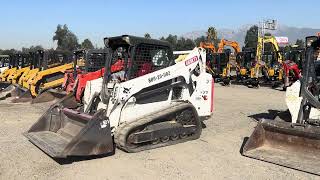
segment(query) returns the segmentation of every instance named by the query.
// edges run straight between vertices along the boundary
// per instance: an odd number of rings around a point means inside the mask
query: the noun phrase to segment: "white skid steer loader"
[[[286,96],[286,102],[291,115],[291,122],[288,122],[280,120],[261,120],[256,128],[244,146],[243,151],[243,155],[249,157],[287,167],[314,174],[320,175],[320,62],[317,58],[319,54],[320,40],[318,37],[307,37],[306,39],[307,45],[306,58],[304,62],[303,77],[287,89]]]
[[[136,152],[175,144],[199,138],[202,130],[202,120],[211,116],[213,109],[213,93],[214,83],[211,75],[206,72],[206,51],[201,48],[196,48],[182,61],[175,64],[169,43],[162,41],[125,35],[104,39],[107,50],[105,73],[103,78],[88,82],[85,91],[82,105],[63,103],[75,97],[70,95],[53,105],[25,134],[28,139],[51,157],[56,158],[66,158],[70,156],[85,156],[106,154],[114,151],[114,145],[127,152]],[[110,67],[118,63],[121,67],[118,72],[111,73]]]

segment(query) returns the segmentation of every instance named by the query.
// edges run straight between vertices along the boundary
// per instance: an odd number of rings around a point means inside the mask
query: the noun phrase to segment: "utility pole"
[[[258,35],[260,37],[262,37],[262,54],[264,51],[264,42],[263,42],[265,35],[266,30],[275,30],[277,29],[276,25],[277,27],[277,22],[276,20],[268,19],[266,20],[262,20],[264,21],[259,22],[259,26]]]

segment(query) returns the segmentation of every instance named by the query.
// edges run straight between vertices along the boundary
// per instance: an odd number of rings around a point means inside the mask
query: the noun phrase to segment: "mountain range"
[[[319,31],[320,33],[320,29],[308,28],[304,28],[292,27],[284,25],[278,24],[277,29],[273,31],[269,31],[272,35],[277,36],[283,36],[288,37],[290,45],[295,43],[297,39],[303,39],[307,36],[316,35]],[[217,28],[218,38],[225,38],[225,39],[237,41],[242,46],[244,45],[244,41],[247,30],[253,25],[247,24],[249,25],[244,25],[237,29],[229,29],[223,28],[221,29]],[[206,30],[200,30],[196,31],[188,32],[182,35],[182,37],[193,39],[194,39],[201,36],[206,36]]]

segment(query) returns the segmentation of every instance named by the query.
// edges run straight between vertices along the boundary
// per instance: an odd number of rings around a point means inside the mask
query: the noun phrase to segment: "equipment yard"
[[[5,100],[0,102],[1,113],[0,134],[0,179],[120,179],[220,179],[224,178],[231,179],[316,179],[314,175],[264,162],[248,158],[241,155],[240,150],[245,139],[250,136],[257,124],[257,118],[274,118],[280,110],[286,111],[287,107],[284,100],[286,92],[263,87],[256,89],[233,85],[225,87],[215,83],[214,112],[210,119],[205,121],[205,127],[199,140],[191,141],[170,146],[134,153],[126,153],[116,148],[116,155],[99,157],[94,159],[69,158],[59,162],[52,159],[31,143],[21,134],[28,130],[32,124],[34,124],[47,108],[42,104],[21,103],[17,104],[9,103]],[[280,118],[286,117],[284,113],[280,113]]]

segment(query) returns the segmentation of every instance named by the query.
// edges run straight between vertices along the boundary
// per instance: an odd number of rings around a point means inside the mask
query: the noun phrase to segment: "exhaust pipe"
[[[261,120],[248,140],[245,144],[242,150],[242,155],[252,158],[287,167],[298,170],[310,173],[320,175],[320,131],[319,127],[315,127],[308,125],[294,124],[287,122],[272,120]]]

